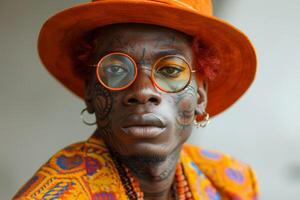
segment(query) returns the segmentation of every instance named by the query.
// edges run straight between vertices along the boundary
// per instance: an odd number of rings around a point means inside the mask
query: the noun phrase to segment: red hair
[[[94,44],[94,32],[92,31],[84,37],[81,41],[74,46],[73,56],[73,60],[74,72],[78,77],[84,79],[82,80],[86,80],[88,79],[90,74],[95,68],[91,67],[90,65],[96,63],[89,63],[89,61],[93,54],[95,45]]]
[[[220,66],[220,59],[219,59],[217,51],[211,46],[206,43],[198,37],[193,38],[192,46],[194,53],[195,51],[196,57],[196,69],[199,69],[199,72],[203,78],[207,80],[211,80],[215,79],[218,74],[220,69],[219,64]]]

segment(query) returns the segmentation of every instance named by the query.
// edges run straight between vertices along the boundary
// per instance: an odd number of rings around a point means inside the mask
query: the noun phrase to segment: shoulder
[[[185,144],[183,150],[193,161],[200,169],[205,175],[220,192],[232,199],[236,199],[238,197],[241,199],[256,199],[258,194],[258,186],[254,171],[249,165],[238,160],[227,154],[216,151],[204,149],[196,146],[195,145]]]
[[[50,198],[60,199],[63,195],[63,199],[76,199],[73,197],[79,197],[86,194],[84,186],[84,177],[86,174],[84,158],[85,160],[85,142],[81,142],[74,144],[70,145],[59,151],[50,158],[34,175],[18,192],[14,197],[13,200],[20,199],[52,199]]]

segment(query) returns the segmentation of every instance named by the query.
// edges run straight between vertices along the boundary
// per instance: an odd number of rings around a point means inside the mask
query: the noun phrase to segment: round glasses
[[[102,57],[96,66],[96,74],[99,81],[102,85],[108,89],[115,91],[122,90],[128,88],[136,79],[138,71],[137,65],[133,58],[124,53],[116,52],[115,53],[111,53]],[[189,64],[181,56],[173,55],[168,55],[160,58],[155,62],[151,69],[151,78],[156,87],[163,91],[172,93],[181,91],[190,83],[191,79],[191,73],[196,71],[191,70]]]

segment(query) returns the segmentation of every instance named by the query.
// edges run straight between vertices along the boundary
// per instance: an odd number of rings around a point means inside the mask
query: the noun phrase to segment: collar
[[[127,195],[121,180],[118,172],[113,161],[110,153],[104,141],[98,135],[94,133],[87,141],[85,145],[86,163],[87,181],[89,185],[91,194],[95,197],[104,197],[102,196],[123,200],[127,199]],[[183,169],[193,197],[193,199],[198,200],[210,199],[219,200],[219,194],[213,186],[210,181],[200,169],[186,152],[182,149],[180,157],[180,162],[182,163]]]

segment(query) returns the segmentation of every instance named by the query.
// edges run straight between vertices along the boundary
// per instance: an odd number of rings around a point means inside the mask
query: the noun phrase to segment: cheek
[[[176,120],[179,126],[187,126],[191,125],[194,119],[195,115],[196,102],[195,95],[192,93],[186,93],[177,98],[178,100],[176,105],[177,107],[177,115]]]
[[[107,96],[104,96],[100,95],[95,97],[95,109],[97,114],[98,120],[104,120],[108,115],[109,114],[112,107],[112,103],[111,99]]]
[[[106,127],[109,121],[109,114],[110,114],[113,107],[113,98],[111,92],[104,88],[100,86],[96,86],[94,92],[94,98],[93,100],[96,118],[97,118],[97,122],[99,127]]]

